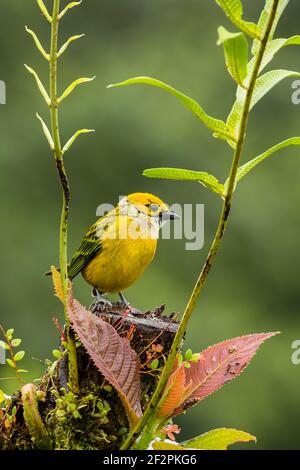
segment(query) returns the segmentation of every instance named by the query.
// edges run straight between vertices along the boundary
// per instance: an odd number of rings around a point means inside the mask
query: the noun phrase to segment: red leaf
[[[130,425],[133,426],[138,421],[142,414],[140,402],[140,380],[139,369],[140,367],[137,355],[130,345],[129,341],[119,335],[113,326],[102,320],[87,310],[75,299],[70,291],[68,302],[68,312],[73,327],[94,363],[103,375],[115,388],[118,392],[126,411]]]
[[[225,384],[241,374],[241,373],[249,363],[261,344],[269,338],[277,334],[273,332],[271,333],[265,333],[249,335],[233,338],[209,347],[201,353],[201,359],[197,362],[190,362],[190,368],[185,369],[185,384],[191,387],[191,392],[181,405],[175,411],[174,415],[179,414],[214,392]]]
[[[173,411],[182,403],[185,386],[185,369],[184,365],[182,365],[174,371],[168,380],[162,400],[163,403],[159,411],[159,415],[166,417],[172,415]]]

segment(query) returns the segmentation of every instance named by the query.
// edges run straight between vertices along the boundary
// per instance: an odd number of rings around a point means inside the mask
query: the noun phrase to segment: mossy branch
[[[213,263],[221,245],[222,240],[228,224],[228,220],[236,181],[239,164],[244,146],[246,130],[250,111],[251,100],[256,82],[269,38],[271,32],[275,21],[279,0],[273,0],[272,9],[271,9],[264,34],[260,42],[259,48],[251,74],[248,88],[245,94],[236,148],[233,155],[231,168],[228,179],[228,185],[222,209],[218,226],[206,260],[197,280],[184,312],[182,319],[165,366],[156,389],[146,410],[142,418],[122,445],[123,450],[127,449],[133,446],[136,449],[146,449],[154,436],[157,412],[164,388],[172,371],[177,354],[181,346],[187,326],[205,284]]]

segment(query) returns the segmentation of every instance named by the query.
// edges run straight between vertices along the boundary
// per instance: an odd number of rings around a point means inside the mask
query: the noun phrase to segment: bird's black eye
[[[157,204],[153,203],[150,205],[150,208],[151,212],[157,212],[159,210],[159,206]]]

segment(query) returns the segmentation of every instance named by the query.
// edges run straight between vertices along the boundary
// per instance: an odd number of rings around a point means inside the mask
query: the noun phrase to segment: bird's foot
[[[100,306],[103,305],[101,306],[112,308],[113,306],[112,302],[111,302],[104,298],[100,299],[97,299],[94,303]]]
[[[123,292],[119,292],[120,301],[115,304],[115,306],[119,309],[121,308],[123,313],[128,314],[137,315],[141,314],[141,312],[130,305],[130,304],[126,299],[122,293]]]
[[[119,304],[123,305],[125,307],[130,307],[130,305],[128,301],[127,301],[125,297],[122,293],[123,292],[119,292],[119,296],[121,300],[120,300]]]
[[[118,309],[123,309],[121,310],[126,312],[124,313],[132,313],[133,310],[136,310],[132,308],[130,304],[126,299],[122,292],[119,292],[120,301],[116,302],[115,305]]]
[[[96,310],[104,310],[111,309],[113,306],[113,304],[103,296],[105,295],[97,289],[95,288],[93,288],[92,295],[95,299],[95,300],[92,305],[98,309]]]
[[[131,304],[130,306],[129,302],[125,301],[125,302],[121,300],[122,301],[119,301],[113,304],[124,309],[131,309]]]

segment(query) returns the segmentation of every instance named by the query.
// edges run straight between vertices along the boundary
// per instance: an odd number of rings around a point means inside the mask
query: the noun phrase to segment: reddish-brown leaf
[[[129,341],[124,338],[121,338],[113,326],[102,320],[83,307],[78,301],[74,299],[70,291],[68,302],[68,312],[73,327],[91,358],[104,377],[113,385],[118,392],[126,411],[131,428],[142,415],[140,401],[140,382],[139,363],[137,355],[130,345]]]
[[[182,403],[185,386],[185,369],[184,365],[182,365],[174,371],[170,377],[167,383],[162,399],[163,403],[159,411],[159,415],[166,417],[170,416],[177,407]]]
[[[190,368],[185,369],[185,384],[190,386],[190,393],[179,407],[175,411],[173,415],[179,414],[214,392],[225,384],[241,374],[241,373],[249,363],[261,344],[269,338],[277,334],[273,332],[269,333],[254,334],[233,338],[209,347],[201,353],[201,359],[197,362],[190,362]]]

